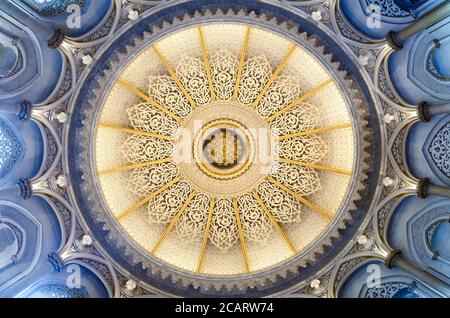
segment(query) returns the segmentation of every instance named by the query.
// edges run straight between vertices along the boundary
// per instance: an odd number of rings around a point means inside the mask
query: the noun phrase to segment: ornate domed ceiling
[[[123,248],[132,257],[126,267],[139,263],[153,272],[146,280],[151,284],[157,275],[182,282],[177,293],[182,293],[183,286],[198,285],[201,293],[226,287],[227,293],[236,294],[235,289],[262,288],[260,292],[286,284],[283,278],[327,256],[332,240],[349,240],[341,231],[354,221],[352,213],[364,214],[365,210],[359,210],[368,169],[365,159],[369,156],[374,129],[370,130],[364,114],[375,111],[370,101],[366,102],[361,88],[341,66],[341,62],[354,63],[349,59],[342,61],[334,52],[326,51],[323,43],[334,41],[328,36],[321,38],[298,29],[298,22],[288,22],[242,11],[207,11],[171,21],[137,36],[132,27],[127,35],[131,44],[118,43],[123,47],[103,61],[107,66],[104,73],[91,73],[99,87],[86,97],[82,89],[72,105],[81,111],[85,104],[92,109],[86,111],[84,125],[69,132],[69,145],[74,138],[85,140],[85,147],[69,149],[69,169],[83,170],[83,180],[75,194],[78,200],[93,200],[95,207],[81,207],[82,213],[102,223],[109,231],[106,245]],[[372,190],[365,193],[367,199],[374,195]],[[382,158],[377,151],[374,162]]]
[[[95,159],[101,193],[110,213],[139,246],[150,254],[185,270],[214,275],[234,275],[268,269],[301,252],[317,240],[346,205],[359,177],[357,158],[361,158],[360,134],[352,129],[365,124],[359,122],[333,74],[306,48],[263,28],[242,24],[216,22],[172,32],[137,55],[119,75],[106,97],[98,120],[95,144]],[[333,190],[336,183],[341,184],[340,189]]]
[[[450,26],[446,1],[321,0],[301,1],[180,0],[168,1],[127,0],[67,1],[7,0],[0,4],[0,59],[5,62],[0,71],[0,297],[145,297],[150,295],[177,297],[448,297],[448,197],[448,141],[450,87],[448,83],[448,64],[444,60]],[[72,286],[72,270],[81,276]],[[379,278],[374,286],[371,274]]]

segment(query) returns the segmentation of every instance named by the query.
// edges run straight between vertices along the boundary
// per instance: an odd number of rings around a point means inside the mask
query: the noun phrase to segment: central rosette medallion
[[[253,150],[253,143],[252,138],[248,133],[247,128],[234,121],[224,119],[211,122],[206,125],[198,135],[195,141],[194,148],[194,153],[197,161],[201,169],[206,173],[214,177],[221,178],[229,178],[237,176],[244,172],[251,163]]]
[[[189,117],[181,128],[176,144],[176,152],[175,157],[186,177],[201,191],[206,191],[215,195],[230,196],[249,190],[267,173],[272,155],[272,139],[270,131],[265,122],[252,110],[237,103],[216,102],[197,110]]]

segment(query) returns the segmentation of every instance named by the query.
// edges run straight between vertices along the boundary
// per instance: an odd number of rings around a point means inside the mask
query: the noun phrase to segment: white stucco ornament
[[[364,245],[368,243],[368,238],[364,235],[359,235],[357,238],[357,240],[358,244],[363,245]]]
[[[88,246],[92,245],[93,241],[92,237],[89,235],[84,235],[81,241],[82,245],[87,246]]]
[[[65,176],[64,175],[60,175],[58,176],[56,181],[58,186],[62,188],[65,188],[67,185],[67,181]]]
[[[384,180],[382,181],[384,186],[387,187],[391,186],[395,183],[394,182],[390,177],[386,177],[382,179]]]
[[[320,10],[316,10],[318,11],[315,11],[311,13],[311,17],[316,21],[318,22],[322,20],[322,14]]]
[[[81,59],[82,63],[85,65],[89,65],[93,62],[93,58],[89,55],[84,55]]]
[[[64,112],[60,112],[56,117],[57,121],[62,124],[66,123],[68,119],[68,117],[66,113]]]
[[[358,57],[358,59],[359,63],[363,66],[365,66],[369,64],[370,57],[369,54],[360,54]]]
[[[137,284],[136,281],[132,280],[128,280],[125,285],[126,289],[131,292],[132,291],[136,289],[137,288]]]
[[[384,117],[384,122],[387,124],[389,124],[395,120],[395,117],[394,116],[390,114],[386,114]]]
[[[321,282],[319,279],[314,279],[310,284],[311,288],[314,288],[312,289],[318,290],[320,288]]]
[[[129,7],[127,16],[130,20],[135,21],[137,20],[139,16],[139,12],[130,8]]]

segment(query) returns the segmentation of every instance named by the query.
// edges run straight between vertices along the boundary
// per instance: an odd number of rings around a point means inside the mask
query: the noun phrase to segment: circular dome
[[[301,33],[291,26],[275,23],[262,16],[230,12],[226,14],[208,12],[132,36],[132,43],[99,60],[107,68],[102,72],[91,71],[73,104],[87,106],[80,114],[84,124],[72,126],[67,138],[80,138],[85,141],[82,148],[69,150],[68,157],[72,176],[81,175],[80,186],[74,186],[74,195],[87,224],[99,236],[106,236],[102,246],[113,260],[148,284],[172,294],[187,295],[192,287],[204,294],[225,288],[229,294],[237,295],[250,288],[269,294],[296,276],[299,268],[322,267],[319,256],[330,250],[327,257],[335,257],[340,248],[330,248],[331,242],[338,241],[346,225],[362,218],[351,214],[370,202],[371,190],[363,200],[359,192],[364,188],[367,170],[364,160],[371,154],[367,148],[371,139],[359,88],[340,68],[336,57],[319,45],[316,37]],[[95,87],[88,97],[82,94]]]
[[[108,94],[99,117],[95,150],[99,184],[109,212],[142,249],[172,265],[190,271],[214,275],[233,275],[266,269],[296,255],[317,238],[327,228],[349,195],[357,148],[353,124],[357,126],[342,92],[330,73],[308,50],[271,31],[242,24],[217,22],[182,29],[169,34],[151,45],[126,65]]]

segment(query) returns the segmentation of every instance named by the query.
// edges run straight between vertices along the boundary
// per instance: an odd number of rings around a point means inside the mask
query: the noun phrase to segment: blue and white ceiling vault
[[[450,296],[450,0],[324,0],[296,1],[182,0],[172,1],[114,0],[7,0],[0,2],[0,297],[100,298],[117,297],[282,297],[445,298]]]

